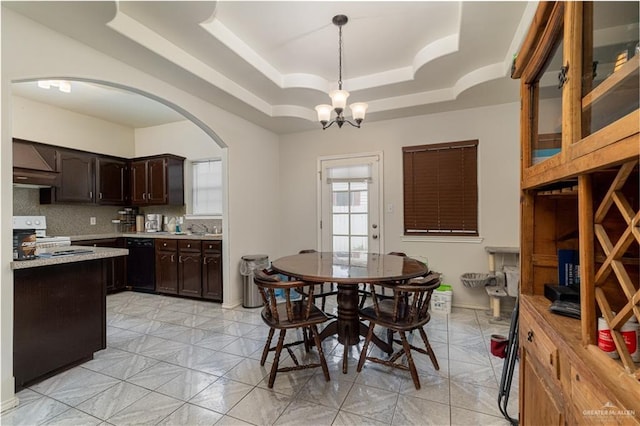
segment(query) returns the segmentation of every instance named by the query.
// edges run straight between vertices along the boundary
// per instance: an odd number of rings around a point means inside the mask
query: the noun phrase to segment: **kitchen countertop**
[[[98,234],[82,235],[70,236],[72,242],[97,239],[114,238],[122,237],[129,238],[146,238],[181,239],[212,240],[222,240],[222,234],[191,234],[187,233],[181,234],[177,234],[166,232],[142,232],[138,233],[116,233]]]
[[[64,246],[55,251],[74,250],[91,251],[88,253],[84,253],[47,257],[41,257],[29,260],[11,261],[11,268],[14,270],[31,268],[62,264],[101,259],[128,255],[129,249],[93,247],[89,248],[85,246]]]

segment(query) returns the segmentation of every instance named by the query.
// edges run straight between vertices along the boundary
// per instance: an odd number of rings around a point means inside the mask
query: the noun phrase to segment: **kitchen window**
[[[470,140],[417,146],[403,147],[404,203],[404,236],[465,236],[474,237],[478,235],[477,140]]]
[[[192,214],[200,216],[222,216],[222,163],[220,159],[212,159],[208,160],[200,160],[191,162],[193,175],[192,186]]]

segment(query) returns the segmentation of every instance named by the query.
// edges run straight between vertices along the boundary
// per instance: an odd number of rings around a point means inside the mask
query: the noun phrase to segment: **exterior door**
[[[353,253],[380,253],[383,249],[381,216],[380,207],[381,203],[380,178],[382,167],[382,153],[340,158],[326,158],[320,160],[320,228],[320,250]]]

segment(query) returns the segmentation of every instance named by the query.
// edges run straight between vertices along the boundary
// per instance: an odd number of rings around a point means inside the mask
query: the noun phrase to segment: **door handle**
[[[376,224],[372,224],[372,228],[375,229],[379,228],[378,227],[378,225]]]
[[[378,238],[378,235],[376,234],[375,233],[372,237],[374,240]]]

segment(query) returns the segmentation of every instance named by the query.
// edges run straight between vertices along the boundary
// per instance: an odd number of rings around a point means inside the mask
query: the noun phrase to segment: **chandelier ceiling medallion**
[[[364,119],[368,105],[362,102],[351,104],[350,107],[352,113],[352,117],[355,123],[345,119],[343,113],[347,103],[347,99],[350,93],[342,89],[342,28],[348,21],[348,17],[344,15],[335,15],[332,20],[333,24],[339,27],[339,69],[338,90],[332,90],[329,94],[333,105],[322,104],[315,107],[318,115],[318,119],[322,125],[323,131],[336,122],[340,129],[345,122],[354,127],[360,128],[360,124]],[[336,112],[336,116],[334,120],[330,121],[332,110]]]

